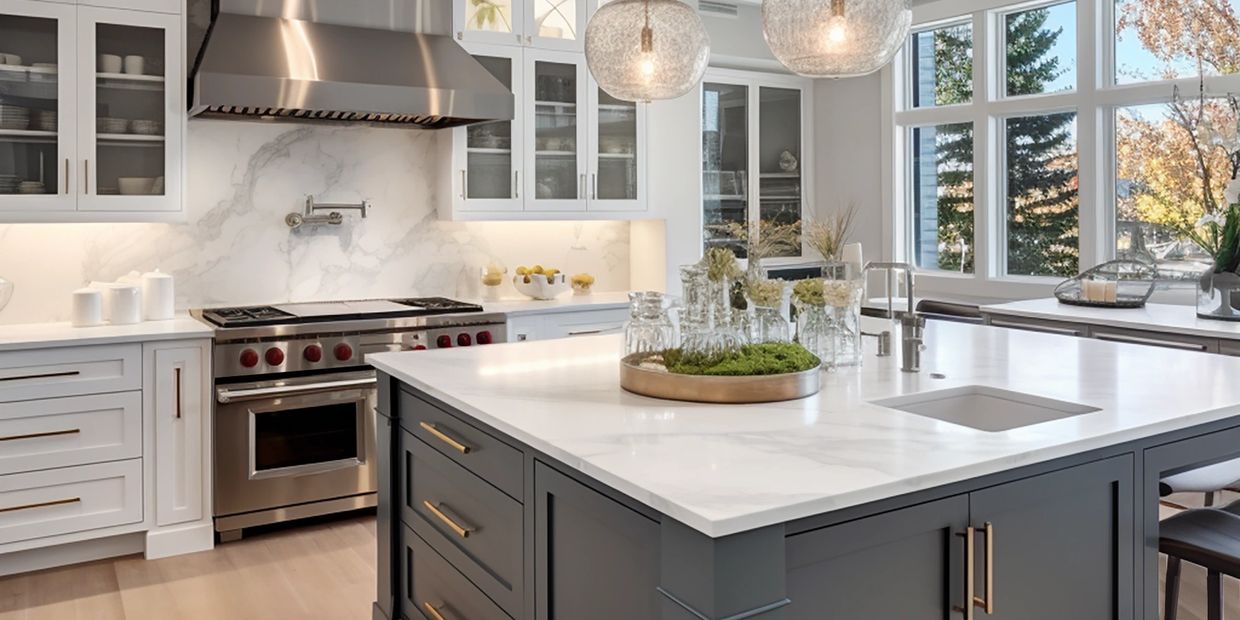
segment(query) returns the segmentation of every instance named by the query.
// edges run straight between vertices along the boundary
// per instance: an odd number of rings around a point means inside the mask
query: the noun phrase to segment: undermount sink
[[[988,432],[999,432],[1100,411],[1094,407],[984,386],[964,386],[964,387],[900,396],[871,402],[876,405],[927,417]]]

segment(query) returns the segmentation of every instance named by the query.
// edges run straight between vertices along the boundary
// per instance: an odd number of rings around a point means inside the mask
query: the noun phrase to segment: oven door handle
[[[308,384],[277,386],[247,389],[238,389],[220,388],[216,390],[218,403],[225,404],[233,402],[279,396],[286,396],[345,388],[371,386],[377,384],[377,377],[343,380]]]

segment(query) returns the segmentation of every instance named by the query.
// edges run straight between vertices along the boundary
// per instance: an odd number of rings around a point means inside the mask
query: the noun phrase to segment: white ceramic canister
[[[73,291],[73,298],[71,324],[75,327],[84,327],[97,326],[103,324],[103,296],[101,290],[94,288],[84,288]]]
[[[107,300],[109,320],[114,325],[136,324],[141,322],[143,309],[142,298],[142,290],[138,286],[126,284],[115,284],[107,289]]]
[[[174,289],[174,278],[170,274],[162,273],[158,269],[141,275],[142,287],[142,294],[145,319],[149,321],[169,320],[174,318],[174,306],[175,302]]]

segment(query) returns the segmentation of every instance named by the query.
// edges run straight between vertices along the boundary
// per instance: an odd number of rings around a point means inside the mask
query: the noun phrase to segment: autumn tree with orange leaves
[[[1146,222],[1166,229],[1173,238],[1184,239],[1202,217],[1226,207],[1223,190],[1236,171],[1232,156],[1240,147],[1236,130],[1236,105],[1225,98],[1207,97],[1204,89],[1187,97],[1178,95],[1173,102],[1157,110],[1121,110],[1117,115],[1117,177],[1120,181],[1117,209],[1119,220]],[[1131,77],[1150,80],[1171,79],[1189,74],[1218,75],[1240,72],[1240,19],[1228,0],[1128,0],[1118,5],[1117,31],[1135,38],[1148,53],[1163,65],[1152,74],[1134,74],[1130,68],[1119,68]]]

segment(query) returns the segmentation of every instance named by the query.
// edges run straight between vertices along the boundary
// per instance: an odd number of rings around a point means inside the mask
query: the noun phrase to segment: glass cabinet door
[[[461,183],[457,189],[458,209],[478,211],[509,211],[522,209],[522,140],[521,123],[509,120],[473,124],[454,131],[454,155],[459,177],[453,183]],[[514,92],[515,110],[514,118],[519,118],[521,113],[521,49],[508,46],[490,46],[471,44],[468,49],[480,63],[503,84]]]
[[[607,211],[628,210],[640,210],[645,207],[643,198],[646,179],[645,158],[645,107],[632,102],[616,99],[592,84],[591,110],[594,114],[589,141],[591,147],[590,209]]]
[[[485,43],[511,44],[523,42],[520,31],[522,26],[522,3],[527,0],[454,0],[453,16],[458,40],[462,40]]]
[[[71,184],[71,167],[75,157],[73,56],[76,7],[51,3],[10,0],[0,5],[0,211],[28,211],[34,214],[50,211],[73,211],[76,207]]]
[[[584,88],[586,79],[583,59],[578,54],[526,49],[526,93],[533,93],[533,104],[526,114],[527,126],[534,134],[526,139],[527,150],[526,185],[528,211],[582,210],[585,205],[587,181],[582,153],[586,152],[587,134],[582,110],[587,106],[588,96]]]
[[[584,49],[584,33],[589,12],[587,0],[525,0],[527,4],[526,36],[525,43],[541,47],[575,50]]]
[[[181,139],[180,117],[183,111],[180,100],[182,78],[178,19],[174,16],[84,7],[79,9],[81,42],[80,67],[82,118],[79,126],[83,185],[80,210],[137,211],[178,210],[180,171],[175,154],[179,152]]]
[[[759,203],[758,218],[762,224],[785,226],[801,223],[803,199],[801,159],[802,155],[802,92],[797,89],[760,86],[758,90],[759,135],[758,139]],[[790,248],[774,258],[801,256],[800,250]]]
[[[703,83],[702,125],[703,129],[702,144],[704,248],[725,247],[733,249],[739,258],[747,257],[747,249],[743,237],[748,227],[749,217],[749,88],[744,85],[721,83]]]

